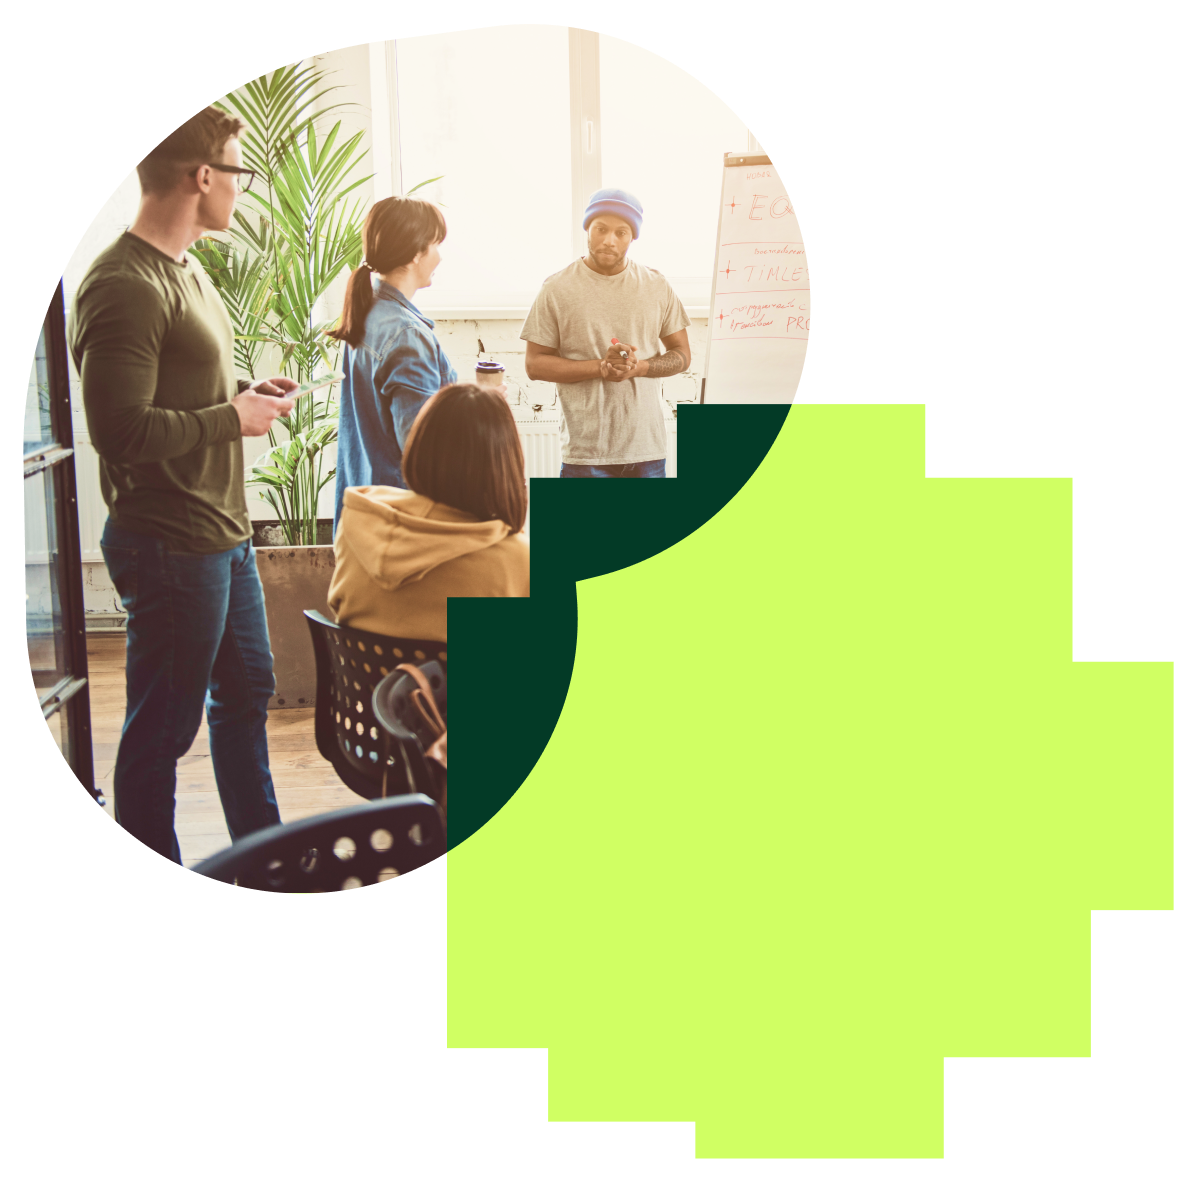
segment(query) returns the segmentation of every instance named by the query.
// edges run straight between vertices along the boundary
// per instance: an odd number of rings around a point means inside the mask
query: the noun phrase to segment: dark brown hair
[[[364,263],[355,270],[347,284],[341,322],[329,335],[357,347],[364,336],[366,317],[374,301],[371,272],[383,274],[410,263],[431,245],[443,241],[447,231],[444,219],[437,206],[427,201],[404,197],[390,197],[374,204],[368,214],[362,231]]]
[[[451,384],[436,392],[420,410],[409,432],[401,465],[407,487],[423,496],[475,516],[479,520],[501,519],[515,533],[524,527],[527,505],[522,444],[510,407],[497,389],[469,384]]]
[[[230,138],[238,136],[246,127],[245,122],[210,105],[188,120],[154,148],[138,165],[137,172],[143,193],[160,193],[171,190],[182,176],[202,165],[218,160]]]

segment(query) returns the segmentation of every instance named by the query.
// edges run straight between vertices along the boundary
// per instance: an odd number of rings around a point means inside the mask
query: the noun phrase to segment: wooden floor
[[[270,711],[267,730],[271,770],[282,820],[288,822],[363,802],[341,783],[330,764],[319,755],[314,738],[312,709]],[[175,825],[184,865],[189,867],[230,844],[212,770],[206,725],[204,721],[188,754],[178,764]],[[88,634],[88,647],[95,783],[104,792],[107,813],[112,814],[112,775],[125,707],[124,632]]]

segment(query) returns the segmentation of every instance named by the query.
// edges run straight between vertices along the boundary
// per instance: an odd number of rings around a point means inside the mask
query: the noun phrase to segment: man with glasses
[[[177,761],[193,744],[206,703],[213,768],[228,828],[234,839],[280,821],[266,751],[266,714],[274,688],[273,665],[245,498],[242,437],[260,436],[294,405],[284,394],[298,385],[283,376],[255,384],[235,379],[232,326],[220,296],[188,248],[202,234],[228,229],[239,192],[253,177],[241,164],[241,121],[211,106],[192,118],[156,147],[137,167],[142,193],[136,222],[93,262],[78,290],[71,318],[71,351],[80,376],[89,434],[100,459],[101,486],[109,512],[101,545],[110,574],[127,612],[126,711],[113,780],[116,820],[137,838],[171,860],[182,861],[173,823]]]

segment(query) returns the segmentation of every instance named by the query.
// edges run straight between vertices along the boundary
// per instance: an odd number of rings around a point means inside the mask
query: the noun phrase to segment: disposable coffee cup
[[[479,386],[491,387],[503,390],[505,383],[505,369],[504,364],[494,360],[478,360],[476,366],[476,381]]]

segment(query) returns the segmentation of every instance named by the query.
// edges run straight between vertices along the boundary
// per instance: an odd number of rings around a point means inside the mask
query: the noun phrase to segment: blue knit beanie
[[[619,189],[608,188],[598,190],[591,198],[585,210],[582,227],[586,231],[594,217],[601,213],[606,213],[621,218],[629,223],[633,231],[633,238],[638,239],[644,212],[640,203],[632,194]]]

